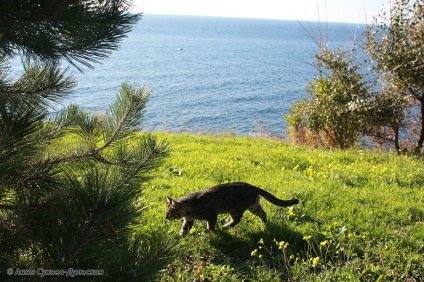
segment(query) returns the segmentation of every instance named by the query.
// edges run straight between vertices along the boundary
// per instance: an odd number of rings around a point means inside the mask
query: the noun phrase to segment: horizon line
[[[314,20],[300,19],[302,20],[294,19],[275,18],[269,17],[258,17],[240,16],[236,16],[214,15],[209,15],[187,14],[178,14],[164,13],[138,12],[143,15],[164,16],[172,16],[195,17],[203,17],[216,18],[239,19],[245,19],[262,20],[285,21],[303,22],[312,23],[324,23],[339,24],[362,25],[368,25],[368,23],[358,22],[352,22],[330,21]]]

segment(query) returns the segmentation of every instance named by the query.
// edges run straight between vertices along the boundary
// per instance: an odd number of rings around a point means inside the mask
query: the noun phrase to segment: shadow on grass
[[[277,252],[278,248],[276,245],[275,240],[279,242],[284,241],[289,243],[290,247],[290,252],[301,254],[305,252],[306,244],[301,233],[293,231],[287,224],[278,224],[273,222],[269,222],[264,225],[265,228],[247,232],[241,235],[234,235],[230,232],[225,230],[220,230],[212,234],[209,238],[209,245],[217,249],[229,259],[231,266],[240,269],[243,264],[245,267],[247,262],[251,262],[255,259],[252,256],[252,251],[258,248],[260,240],[263,240],[273,251]]]
[[[216,264],[225,264],[229,265],[250,281],[250,279],[255,280],[259,274],[263,272],[261,265],[268,269],[273,269],[278,268],[273,260],[268,255],[259,261],[257,256],[252,256],[252,251],[259,248],[260,244],[259,241],[264,242],[275,256],[281,255],[281,251],[276,244],[275,241],[279,242],[284,241],[289,243],[290,247],[290,253],[296,253],[305,256],[306,244],[302,234],[291,229],[288,224],[273,222],[268,222],[260,229],[248,228],[244,228],[240,226],[235,227],[234,231],[219,230],[208,237],[209,245],[219,251],[225,257],[225,261],[215,261]],[[286,274],[277,272],[279,273],[275,278]],[[242,228],[242,230],[237,230],[237,228]]]

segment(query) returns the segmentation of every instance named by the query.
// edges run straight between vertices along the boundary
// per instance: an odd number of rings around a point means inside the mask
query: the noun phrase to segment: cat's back
[[[205,194],[229,194],[250,193],[257,194],[257,190],[258,188],[254,186],[247,183],[241,182],[236,182],[232,183],[227,183],[221,184],[199,191],[200,193]]]
[[[256,190],[257,188],[249,184],[240,182],[223,184],[199,191],[195,193],[196,198],[201,202],[207,205],[211,205],[220,212],[227,212],[233,209],[246,208],[252,204],[257,201],[258,194]]]
[[[179,199],[180,201],[187,202],[191,202],[192,204],[210,202],[218,202],[231,204],[235,202],[239,202],[248,199],[256,199],[258,195],[257,191],[259,189],[252,185],[246,183],[240,182],[221,184],[202,190],[191,193]]]

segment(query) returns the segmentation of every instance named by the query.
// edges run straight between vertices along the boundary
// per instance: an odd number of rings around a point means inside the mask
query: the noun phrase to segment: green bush
[[[322,146],[329,147],[337,147],[341,149],[351,148],[356,144],[365,128],[369,117],[370,105],[370,95],[368,87],[364,80],[363,75],[358,73],[359,66],[356,66],[353,59],[348,57],[345,52],[336,50],[332,51],[323,49],[320,55],[316,56],[317,63],[325,74],[315,79],[307,88],[310,98],[304,100],[292,105],[292,110],[285,116],[289,126],[289,131],[296,140],[308,138],[303,135],[308,134],[312,137],[320,141]]]

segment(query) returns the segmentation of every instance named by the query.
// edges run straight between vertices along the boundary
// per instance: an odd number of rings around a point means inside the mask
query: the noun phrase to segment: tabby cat
[[[268,220],[266,214],[259,202],[261,196],[273,204],[282,207],[286,207],[299,203],[298,199],[284,200],[280,200],[264,190],[249,184],[240,182],[235,183],[222,184],[200,191],[191,193],[181,198],[177,199],[168,198],[168,203],[166,209],[166,219],[178,219],[183,218],[183,223],[180,232],[180,236],[185,236],[192,227],[195,219],[203,220],[207,220],[207,230],[212,231],[216,228],[218,214],[229,213],[233,219],[221,228],[227,229],[238,224],[245,211],[248,210],[261,219],[264,223]]]

